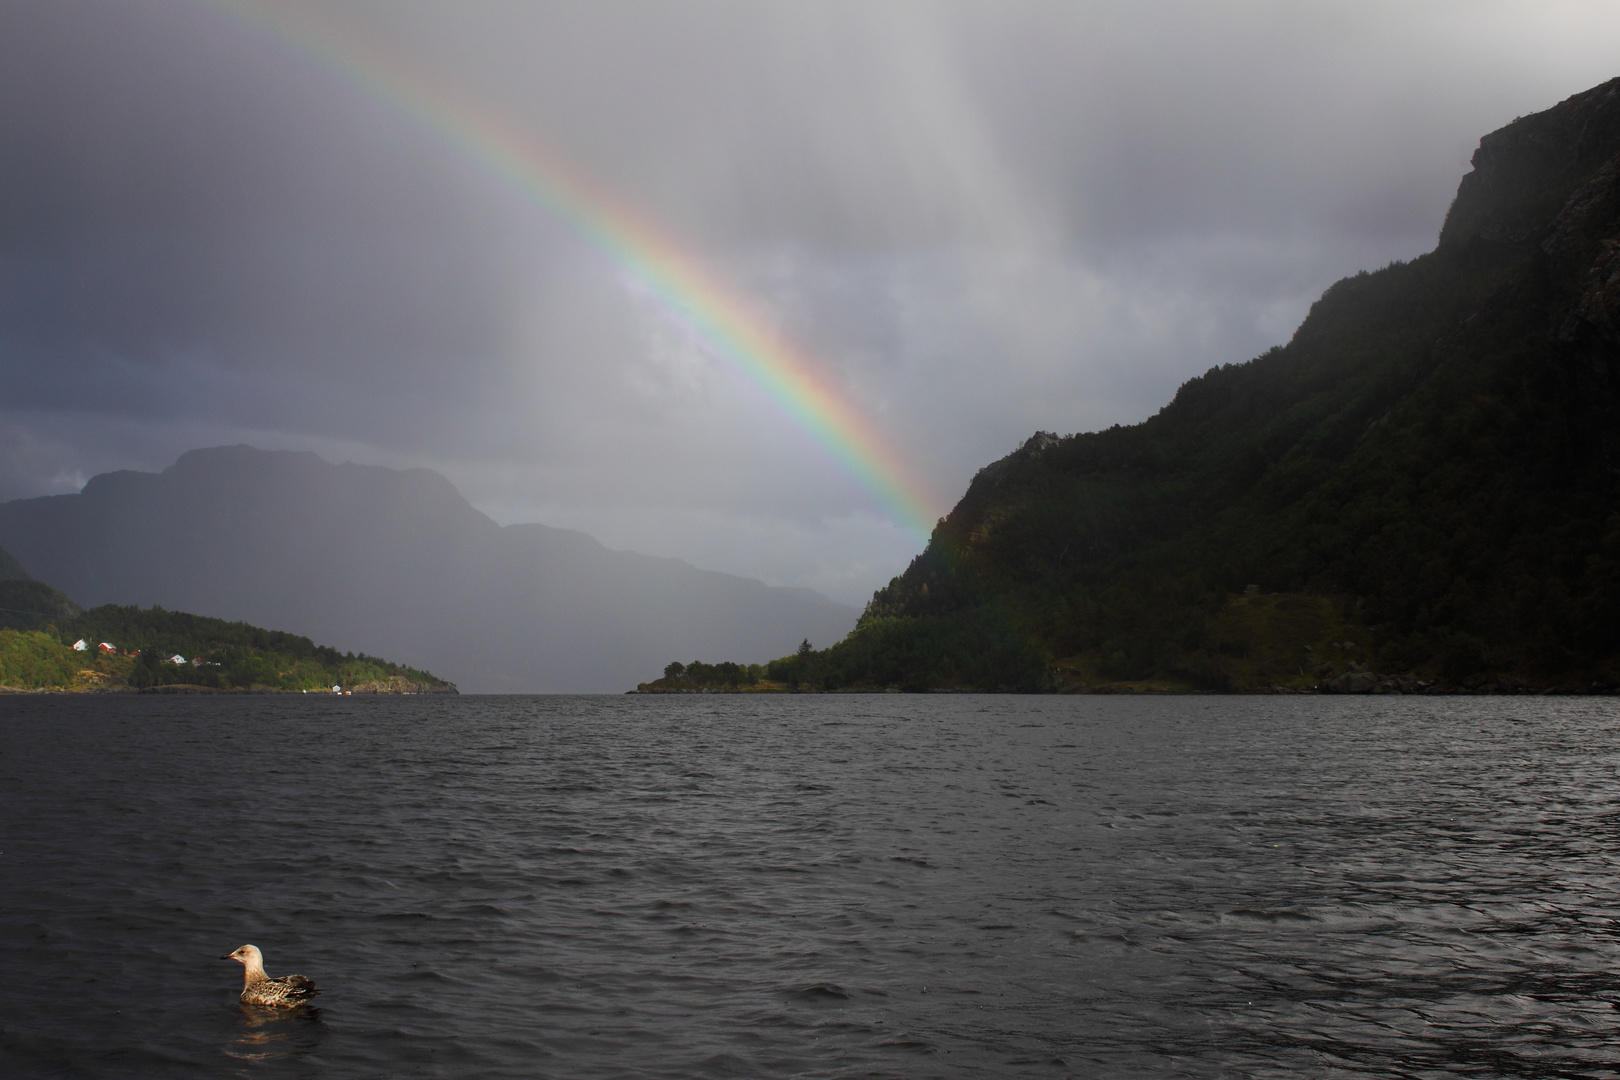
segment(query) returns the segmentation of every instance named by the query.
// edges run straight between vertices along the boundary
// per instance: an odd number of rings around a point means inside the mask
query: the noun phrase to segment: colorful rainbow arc
[[[897,519],[925,540],[932,530],[934,499],[866,420],[823,376],[809,359],[767,326],[741,297],[726,288],[659,229],[523,132],[465,95],[429,78],[406,62],[334,24],[251,0],[198,0],[282,42],[382,105],[410,118],[454,152],[560,219],[634,278],[673,316],[758,387],[880,500]]]

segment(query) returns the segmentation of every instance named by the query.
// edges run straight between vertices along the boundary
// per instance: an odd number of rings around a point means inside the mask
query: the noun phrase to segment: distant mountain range
[[[583,533],[537,525],[500,526],[471,506],[443,476],[430,471],[328,463],[312,453],[273,452],[238,446],[192,451],[161,473],[117,472],[95,476],[80,493],[0,503],[0,543],[28,573],[86,606],[151,604],[283,630],[428,669],[471,692],[620,692],[671,661],[721,654],[759,663],[792,652],[802,639],[830,643],[851,630],[858,612],[808,590],[772,587],[754,580],[698,569],[682,561],[608,549]]]
[[[1061,438],[1038,432],[1013,454],[981,470],[917,559],[868,605],[856,634],[802,662],[804,680],[824,686],[1121,688],[1566,689],[1620,684],[1620,78],[1483,137],[1431,254],[1337,282],[1316,303],[1289,343],[1246,363],[1210,368],[1144,424]]]

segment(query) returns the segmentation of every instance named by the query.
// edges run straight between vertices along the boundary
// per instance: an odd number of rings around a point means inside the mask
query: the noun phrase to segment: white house
[[[75,651],[84,652],[88,651],[89,646],[86,640],[82,638],[74,642],[73,648]]]
[[[168,661],[176,665],[182,665],[186,663],[186,658],[177,653],[168,657]]]

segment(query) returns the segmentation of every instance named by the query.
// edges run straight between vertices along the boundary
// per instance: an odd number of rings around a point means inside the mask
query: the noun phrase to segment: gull
[[[269,978],[264,970],[262,953],[255,945],[247,944],[220,958],[239,961],[244,967],[244,986],[239,999],[243,1004],[274,1007],[294,1007],[305,1003],[320,992],[310,980],[301,975],[291,975],[276,979]]]

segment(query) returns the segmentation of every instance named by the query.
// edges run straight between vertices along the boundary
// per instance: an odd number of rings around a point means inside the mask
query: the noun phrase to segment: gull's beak
[[[234,954],[225,954],[220,957],[220,959],[225,960],[231,960],[235,959]]]

